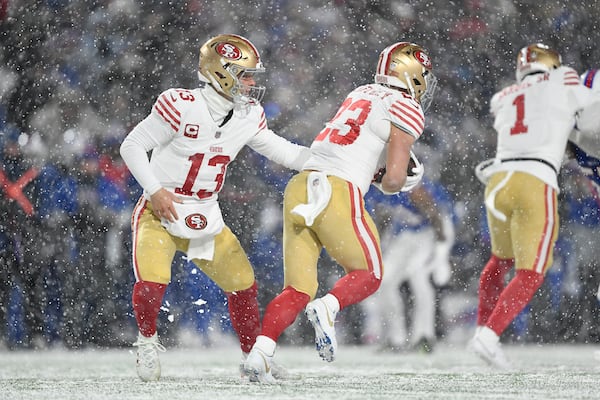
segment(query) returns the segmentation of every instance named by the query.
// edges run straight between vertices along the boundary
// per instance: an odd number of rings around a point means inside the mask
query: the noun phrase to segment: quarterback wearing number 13
[[[256,86],[255,77],[264,71],[258,51],[250,41],[238,35],[226,34],[209,39],[200,49],[198,76],[203,86],[192,90],[171,88],[158,96],[150,114],[131,131],[121,145],[121,156],[144,191],[132,215],[133,247],[133,263],[136,280],[133,290],[132,302],[139,333],[137,343],[137,373],[144,382],[158,380],[161,374],[158,352],[165,350],[158,340],[157,319],[166,288],[171,278],[171,264],[176,251],[182,251],[226,293],[232,326],[238,335],[244,359],[254,343],[260,328],[257,288],[253,270],[237,238],[224,223],[217,199],[225,180],[227,168],[245,144],[274,162],[299,171],[311,152],[308,148],[291,143],[268,129],[264,112],[260,102],[266,88]]]

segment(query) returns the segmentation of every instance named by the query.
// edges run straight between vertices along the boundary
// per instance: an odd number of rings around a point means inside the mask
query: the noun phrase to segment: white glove
[[[382,192],[383,194],[388,195],[394,195],[399,193],[401,192],[390,192],[383,189],[381,182],[372,182],[372,185]]]
[[[401,190],[403,192],[409,191],[415,187],[421,180],[424,174],[424,168],[423,164],[419,161],[411,149],[410,154],[410,159],[414,162],[415,166],[410,170],[411,173],[407,175],[406,181],[404,185]]]

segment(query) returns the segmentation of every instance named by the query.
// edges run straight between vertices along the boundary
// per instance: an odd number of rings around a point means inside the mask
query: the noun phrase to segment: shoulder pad
[[[172,88],[165,91],[159,95],[153,107],[152,112],[156,114],[159,118],[169,125],[176,132],[179,130],[181,122],[182,116],[185,112],[197,99],[198,95],[192,91],[187,89],[176,89]]]
[[[566,66],[562,66],[555,70],[555,74],[551,74],[552,77],[556,75],[560,83],[566,85],[580,85],[580,81],[578,73],[574,69]]]

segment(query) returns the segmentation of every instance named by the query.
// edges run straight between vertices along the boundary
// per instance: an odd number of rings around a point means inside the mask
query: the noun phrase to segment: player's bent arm
[[[280,136],[279,136],[269,129],[266,129],[261,131],[248,142],[248,146],[260,154],[272,161],[288,168],[300,171],[310,155],[310,148],[301,145],[295,144]]]
[[[394,125],[390,124],[391,128],[390,137],[387,149],[386,162],[386,173],[382,176],[381,184],[384,191],[389,192],[399,192],[405,184],[407,176],[407,170],[410,157],[410,151],[415,140],[413,136]]]
[[[446,239],[444,229],[444,222],[441,215],[440,210],[437,209],[435,201],[430,193],[424,185],[420,185],[408,193],[413,203],[429,221],[434,230],[436,238],[436,241],[445,241]]]
[[[159,145],[167,143],[171,138],[167,131],[156,128],[163,124],[152,114],[151,114],[137,125],[126,137],[120,147],[120,154],[133,176],[144,190],[150,195],[154,194],[161,188],[161,184],[152,173],[147,153]]]

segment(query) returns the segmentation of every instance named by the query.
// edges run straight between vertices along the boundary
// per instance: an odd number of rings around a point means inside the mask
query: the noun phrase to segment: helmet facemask
[[[431,71],[427,71],[425,75],[426,85],[426,91],[420,97],[420,103],[423,110],[425,112],[428,110],[433,100],[434,95],[437,88],[437,82],[438,82],[437,78]]]
[[[259,104],[265,94],[266,88],[263,86],[252,86],[244,84],[240,79],[245,76],[254,77],[255,74],[265,72],[264,68],[243,68],[236,64],[232,64],[224,68],[230,73],[234,83],[230,91],[231,98],[234,105],[242,106]]]

